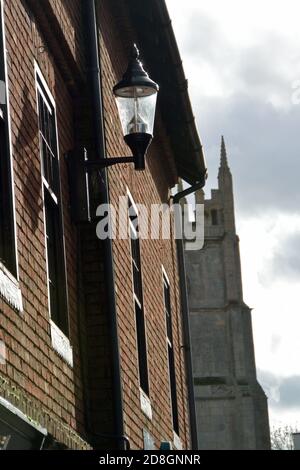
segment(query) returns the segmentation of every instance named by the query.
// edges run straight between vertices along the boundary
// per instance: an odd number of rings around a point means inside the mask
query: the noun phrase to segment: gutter
[[[207,167],[201,141],[198,132],[188,91],[188,83],[184,71],[180,54],[165,0],[156,2],[156,3],[163,19],[165,34],[169,44],[169,49],[173,59],[173,65],[176,70],[176,74],[178,79],[178,91],[180,94],[185,114],[185,123],[189,130],[190,137],[193,143],[193,151],[196,163],[199,169],[199,180],[195,182],[187,181],[193,185],[191,187],[174,195],[173,202],[175,204],[179,203],[181,199],[201,189],[205,186],[207,175]],[[198,450],[198,436],[195,403],[191,340],[190,334],[189,305],[187,287],[183,234],[180,239],[176,239],[177,255],[179,274],[181,305],[185,360],[187,379],[191,440],[192,450]],[[180,173],[180,167],[178,172]]]
[[[104,128],[101,71],[100,48],[98,42],[98,27],[95,0],[83,0],[82,4],[84,19],[88,86],[90,86],[92,98],[93,120],[93,135],[96,153],[95,158],[107,158],[106,154]],[[113,378],[113,382],[115,434],[112,438],[117,441],[118,450],[125,450],[127,446],[128,440],[124,434],[123,399],[121,378],[120,355],[117,312],[116,307],[115,282],[112,240],[108,239],[103,241],[104,253],[104,267],[105,271],[108,300],[108,314],[110,325],[111,340],[112,344]],[[109,204],[109,193],[107,172],[104,168],[102,175],[105,189],[102,193],[102,203]],[[104,438],[104,435],[98,435],[98,437]]]
[[[161,29],[164,30],[164,34],[169,47],[169,52],[172,58],[174,71],[177,78],[177,91],[180,96],[185,113],[184,120],[184,124],[187,126],[192,143],[193,153],[195,158],[195,162],[198,168],[199,174],[201,178],[206,176],[207,168],[202,144],[199,135],[188,90],[188,81],[186,78],[175,34],[172,26],[172,22],[167,8],[165,0],[156,0],[157,9],[160,13],[162,20],[162,24]],[[196,178],[187,181],[188,183],[196,185]]]
[[[180,291],[182,317],[183,335],[184,345],[183,345],[185,357],[185,363],[187,376],[188,398],[191,439],[192,450],[198,450],[198,440],[197,425],[195,403],[194,385],[193,374],[192,358],[189,315],[189,306],[187,288],[185,263],[183,233],[182,237],[176,239],[177,255],[179,273]],[[174,195],[172,199],[174,204],[178,204],[181,199],[201,189],[205,186],[206,178],[206,173],[201,180],[189,188]]]
[[[178,174],[183,179],[193,186],[206,172],[206,162],[193,111],[188,91],[188,82],[185,75],[179,50],[165,0],[132,0],[125,2],[121,0],[115,0],[111,2],[114,7],[114,14],[124,21],[128,17],[128,25],[124,33],[127,42],[129,37],[131,42],[136,41],[140,46],[144,63],[152,77],[161,86],[158,100],[158,108],[167,131]]]

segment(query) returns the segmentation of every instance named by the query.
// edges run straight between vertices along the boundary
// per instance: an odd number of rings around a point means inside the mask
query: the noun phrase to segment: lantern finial
[[[135,42],[132,48],[131,58],[137,60],[139,59],[139,50],[136,43]]]

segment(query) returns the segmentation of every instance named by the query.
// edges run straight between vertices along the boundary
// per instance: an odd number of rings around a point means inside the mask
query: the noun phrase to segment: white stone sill
[[[52,345],[53,349],[57,352],[60,357],[65,360],[70,367],[73,367],[73,349],[68,338],[64,334],[57,326],[52,320],[50,320],[51,332],[51,337]]]
[[[141,388],[140,391],[140,401],[141,409],[142,411],[149,420],[152,420],[152,409],[151,402],[149,398],[144,392]]]
[[[0,261],[0,295],[12,308],[21,313],[23,312],[23,307],[22,294],[20,289],[18,280],[6,269],[4,265]]]

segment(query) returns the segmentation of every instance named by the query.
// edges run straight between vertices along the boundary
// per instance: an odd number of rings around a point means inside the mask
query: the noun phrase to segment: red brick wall
[[[74,123],[80,114],[55,59],[50,52],[34,16],[25,9],[25,1],[5,2],[5,15],[11,112],[12,146],[14,171],[20,284],[24,303],[24,315],[19,314],[0,301],[1,320],[0,329],[8,350],[7,366],[0,366],[0,373],[5,376],[27,396],[41,406],[53,421],[59,420],[85,438],[84,397],[89,401],[88,413],[93,431],[107,432],[113,413],[112,408],[110,346],[101,245],[97,242],[94,226],[80,230],[82,236],[78,239],[78,228],[71,223],[69,192],[64,154],[75,146]],[[162,280],[162,264],[170,280],[179,413],[180,437],[185,448],[189,443],[188,415],[181,331],[180,302],[175,242],[168,240],[141,240],[142,266],[149,365],[150,396],[153,413],[152,422],[142,413],[140,406],[134,311],[129,240],[117,240],[114,244],[116,291],[124,405],[125,432],[134,448],[142,448],[143,428],[147,429],[157,441],[173,439],[170,402]],[[42,194],[34,68],[34,60],[38,62],[56,102],[62,183],[70,316],[70,338],[74,353],[74,367],[70,368],[55,352],[51,345],[48,307]],[[111,200],[116,205],[120,195],[125,195],[128,187],[136,203],[150,204],[167,203],[169,199],[169,188],[176,182],[176,175],[163,125],[158,114],[155,138],[149,153],[147,169],[142,173],[135,172],[131,165],[116,166],[108,170]],[[129,150],[124,144],[115,103],[111,91],[113,86],[124,70],[128,59],[122,40],[122,32],[110,9],[110,2],[106,0],[102,4],[100,15],[102,36],[101,45],[105,123],[108,155],[129,155]],[[51,5],[65,35],[67,44],[79,67],[83,69],[83,50],[79,1],[50,0]],[[80,363],[79,335],[84,336],[83,346],[84,364]],[[59,434],[54,425],[52,433],[65,442],[67,433]]]
[[[64,154],[73,147],[73,120],[72,101],[53,59],[47,52],[47,47],[32,16],[24,7],[22,1],[5,3],[5,19],[10,100],[12,148],[14,172],[17,230],[17,245],[19,261],[20,283],[24,305],[24,314],[20,315],[6,306],[5,302],[1,300],[1,327],[8,350],[7,366],[1,366],[1,371],[32,397],[40,402],[46,410],[83,434],[83,413],[81,372],[78,353],[78,343],[76,281],[76,231],[71,225],[69,212],[69,195]],[[64,225],[65,229],[71,340],[74,347],[74,368],[72,369],[58,356],[51,346],[46,271],[44,224],[39,146],[34,64],[35,59],[39,65],[57,104],[57,117],[64,214]]]
[[[150,397],[153,411],[153,421],[149,421],[140,410],[140,396],[139,392],[135,328],[135,317],[133,299],[129,240],[116,240],[114,244],[116,286],[124,399],[125,430],[134,446],[142,447],[142,428],[147,429],[159,443],[163,439],[173,440],[169,394],[166,336],[162,278],[162,264],[170,280],[173,323],[174,344],[176,364],[180,435],[185,447],[189,439],[186,402],[186,386],[185,382],[181,331],[180,301],[175,240],[141,240],[142,267],[149,364]],[[149,210],[151,204],[169,203],[169,189],[175,182],[175,176],[168,166],[168,157],[170,151],[165,133],[162,126],[156,126],[156,133],[147,158],[148,164],[145,172],[135,172],[131,164],[113,167],[109,170],[110,193],[112,203],[118,204],[119,195],[126,195],[127,187],[137,204],[145,204]],[[102,35],[101,49],[103,73],[104,103],[108,155],[128,155],[128,149],[123,141],[115,102],[111,92],[114,84],[120,79],[128,60],[122,44],[120,31],[109,10],[109,2],[105,1],[100,15]]]

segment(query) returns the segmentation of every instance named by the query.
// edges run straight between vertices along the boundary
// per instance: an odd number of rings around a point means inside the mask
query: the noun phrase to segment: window
[[[47,431],[34,422],[29,420],[23,413],[0,397],[0,451],[5,450],[37,450],[41,449],[43,443],[47,433]]]
[[[137,346],[138,358],[138,364],[140,384],[141,389],[149,396],[148,364],[147,363],[147,348],[146,337],[145,320],[143,303],[142,280],[141,268],[140,249],[139,231],[138,222],[138,214],[130,198],[128,198],[128,207],[129,225],[131,244],[131,257],[132,265],[133,285],[134,303],[136,323]]]
[[[218,211],[214,209],[215,210],[211,210],[211,213],[212,225],[216,226],[217,224],[218,226]]]
[[[56,124],[56,118],[55,105],[51,96],[39,71],[38,70],[36,75],[37,85],[40,147],[42,170],[45,218],[45,227],[47,263],[49,306],[50,314],[51,319],[64,334],[68,337],[68,316],[65,261],[64,237],[63,232],[59,163]]]
[[[9,118],[8,105],[6,93],[6,69],[5,58],[4,35],[2,18],[3,14],[1,1],[0,26],[0,261],[15,277],[17,274],[15,236],[13,195],[12,170],[10,154],[9,133]]]
[[[166,322],[167,344],[168,361],[169,371],[170,392],[172,415],[173,425],[173,429],[178,435],[179,433],[178,408],[177,403],[176,378],[174,353],[173,340],[172,321],[171,308],[170,287],[169,282],[166,275],[164,273],[163,278],[163,285],[164,303]]]

